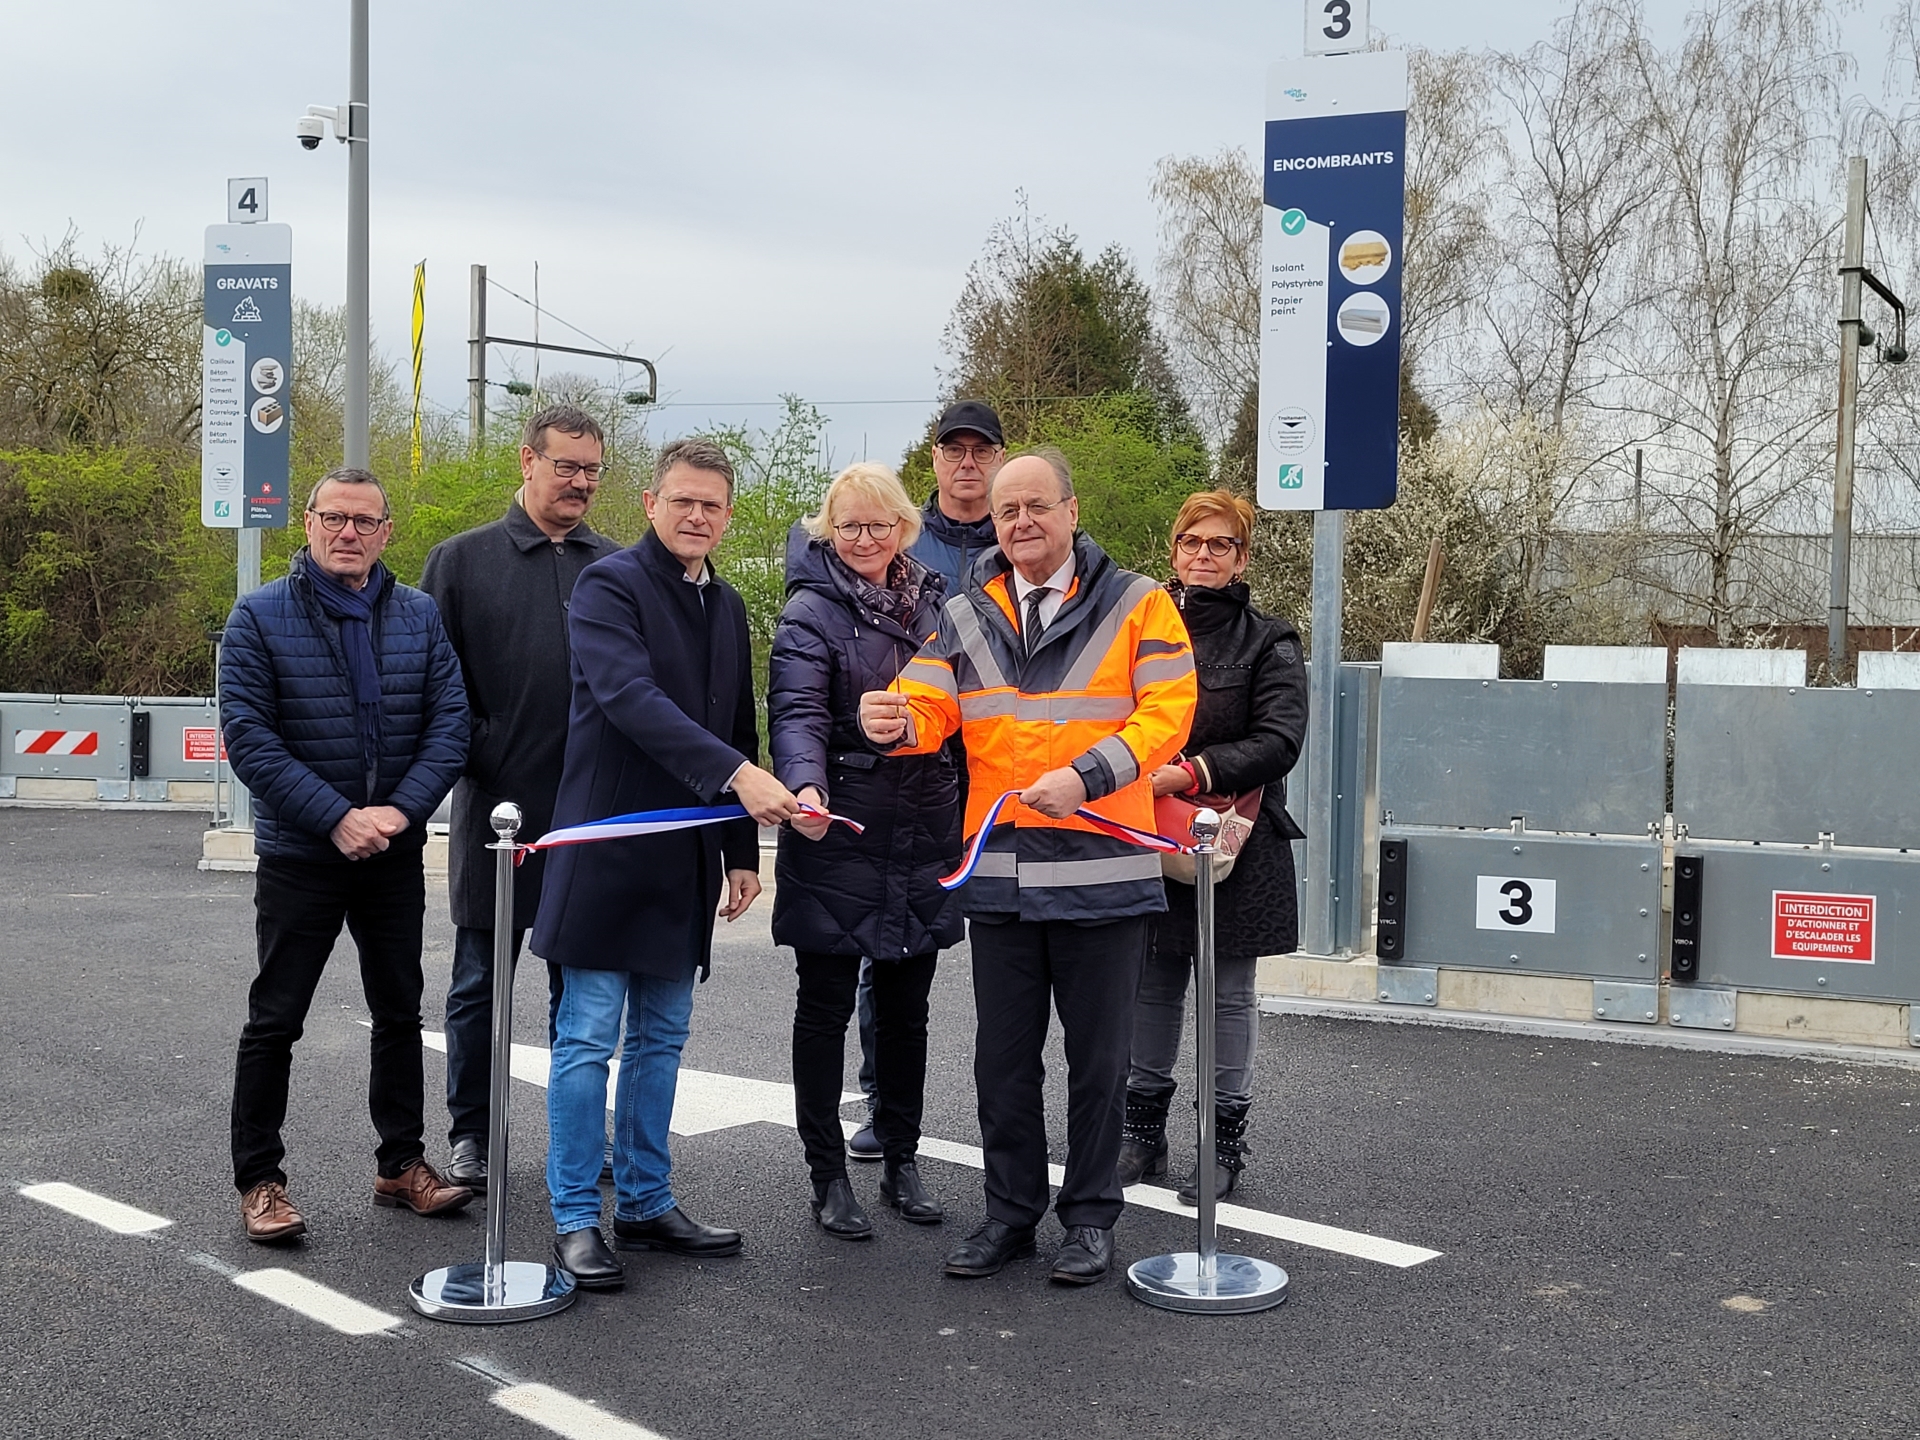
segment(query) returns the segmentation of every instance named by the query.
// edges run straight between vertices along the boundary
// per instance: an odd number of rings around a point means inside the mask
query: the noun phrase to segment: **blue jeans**
[[[856,996],[856,1011],[862,1059],[858,1074],[859,1087],[866,1100],[869,1117],[874,1113],[877,1098],[876,1071],[875,1020],[873,989],[873,960],[863,956],[860,965]]]
[[[488,929],[456,927],[451,981],[446,1003],[447,1077],[450,1143],[468,1137],[484,1140],[488,1132],[491,1069],[494,931]],[[552,1044],[561,987],[561,967],[549,963],[549,1039]],[[512,950],[516,966],[526,930],[514,930]]]
[[[623,1011],[627,1025],[615,1097],[614,1138],[615,1216],[621,1220],[645,1221],[673,1209],[669,1132],[681,1053],[689,1032],[694,979],[691,967],[684,979],[668,980],[642,974],[565,967],[548,1087],[549,1141],[547,1180],[556,1233],[563,1234],[600,1225],[605,1100],[610,1061],[619,1040]]]

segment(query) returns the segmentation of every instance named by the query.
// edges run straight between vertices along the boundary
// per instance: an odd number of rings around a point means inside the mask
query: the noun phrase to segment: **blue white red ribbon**
[[[724,806],[698,807],[632,813],[550,831],[535,841],[520,847],[521,855],[561,846],[664,833],[747,818],[747,811],[739,803]],[[799,813],[812,818],[821,818],[846,825],[857,835],[864,833],[864,825],[802,802]]]
[[[1153,832],[1138,829],[1081,807],[1074,812],[1075,817],[1114,837],[1142,847],[1164,853],[1193,854],[1193,848]],[[968,846],[958,869],[938,882],[946,890],[957,889],[973,876],[985,851],[988,835],[996,824],[1003,809],[1009,802],[1017,799],[1022,792],[1006,791],[993,803]]]

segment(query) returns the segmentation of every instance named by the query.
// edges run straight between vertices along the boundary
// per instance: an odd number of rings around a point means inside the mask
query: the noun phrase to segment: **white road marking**
[[[63,1182],[51,1182],[20,1187],[19,1194],[89,1221],[118,1234],[127,1235],[150,1233],[173,1224],[170,1219],[149,1213]]]
[[[679,1079],[671,1128],[674,1134],[693,1135],[759,1121],[794,1128],[795,1115],[792,1085],[682,1068]],[[1439,1257],[1443,1252],[1349,1230],[1224,1202],[1216,1209],[1219,1226],[1400,1268],[1410,1268]],[[923,1135],[918,1149],[921,1155],[978,1170],[985,1169],[981,1148]],[[1142,1184],[1127,1189],[1127,1203],[1192,1219],[1198,1211],[1179,1202],[1175,1190]],[[510,1067],[515,1078],[545,1088],[549,1078],[549,1050],[515,1043]],[[440,1032],[422,1031],[426,1047],[445,1052],[445,1037]],[[610,1067],[607,1106],[612,1110],[618,1063]],[[1057,1187],[1064,1182],[1063,1166],[1049,1165],[1050,1182]],[[848,1136],[858,1129],[856,1122],[842,1120]],[[843,1103],[862,1098],[846,1092]]]
[[[401,1324],[401,1317],[374,1308],[297,1273],[281,1268],[269,1268],[238,1274],[233,1279],[234,1284],[345,1334],[364,1335],[383,1332]]]
[[[555,1434],[574,1440],[664,1440],[657,1432],[619,1418],[567,1393],[543,1384],[525,1382],[494,1392],[492,1403]]]

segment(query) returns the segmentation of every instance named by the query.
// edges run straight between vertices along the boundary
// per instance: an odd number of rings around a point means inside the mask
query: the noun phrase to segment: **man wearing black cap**
[[[946,577],[948,596],[962,595],[974,559],[997,542],[987,499],[993,479],[1004,461],[1004,436],[998,415],[982,401],[962,400],[948,406],[936,423],[932,453],[937,489],[924,506],[922,534],[910,549],[915,558]]]

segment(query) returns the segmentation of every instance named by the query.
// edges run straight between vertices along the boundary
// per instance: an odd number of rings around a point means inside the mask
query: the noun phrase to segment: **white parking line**
[[[232,1283],[347,1335],[365,1335],[383,1332],[401,1324],[401,1317],[374,1308],[297,1273],[279,1268],[270,1268],[235,1275]]]
[[[19,1194],[89,1221],[118,1234],[127,1235],[150,1233],[173,1224],[170,1219],[149,1213],[63,1182],[51,1182],[20,1187]]]
[[[791,1085],[682,1068],[679,1079],[671,1128],[675,1134],[690,1135],[756,1122],[795,1126],[793,1093]],[[1443,1252],[1380,1237],[1224,1202],[1216,1209],[1219,1226],[1399,1268],[1410,1268],[1439,1257]],[[513,1077],[544,1088],[548,1084],[550,1055],[545,1048],[513,1044],[511,1066]],[[923,1135],[919,1147],[921,1155],[978,1170],[985,1167],[981,1148]],[[1185,1217],[1197,1217],[1197,1210],[1179,1203],[1174,1190],[1140,1184],[1125,1192],[1129,1204]],[[423,1031],[425,1046],[444,1053],[446,1037],[440,1032]],[[1051,1184],[1064,1183],[1063,1167],[1049,1166]],[[612,1109],[617,1063],[609,1077],[607,1105]],[[849,1136],[859,1127],[852,1121],[841,1122]],[[861,1098],[846,1092],[843,1102]]]
[[[571,1395],[543,1384],[526,1383],[514,1385],[498,1391],[492,1397],[492,1403],[553,1433],[574,1440],[664,1440],[657,1432],[619,1418]]]

